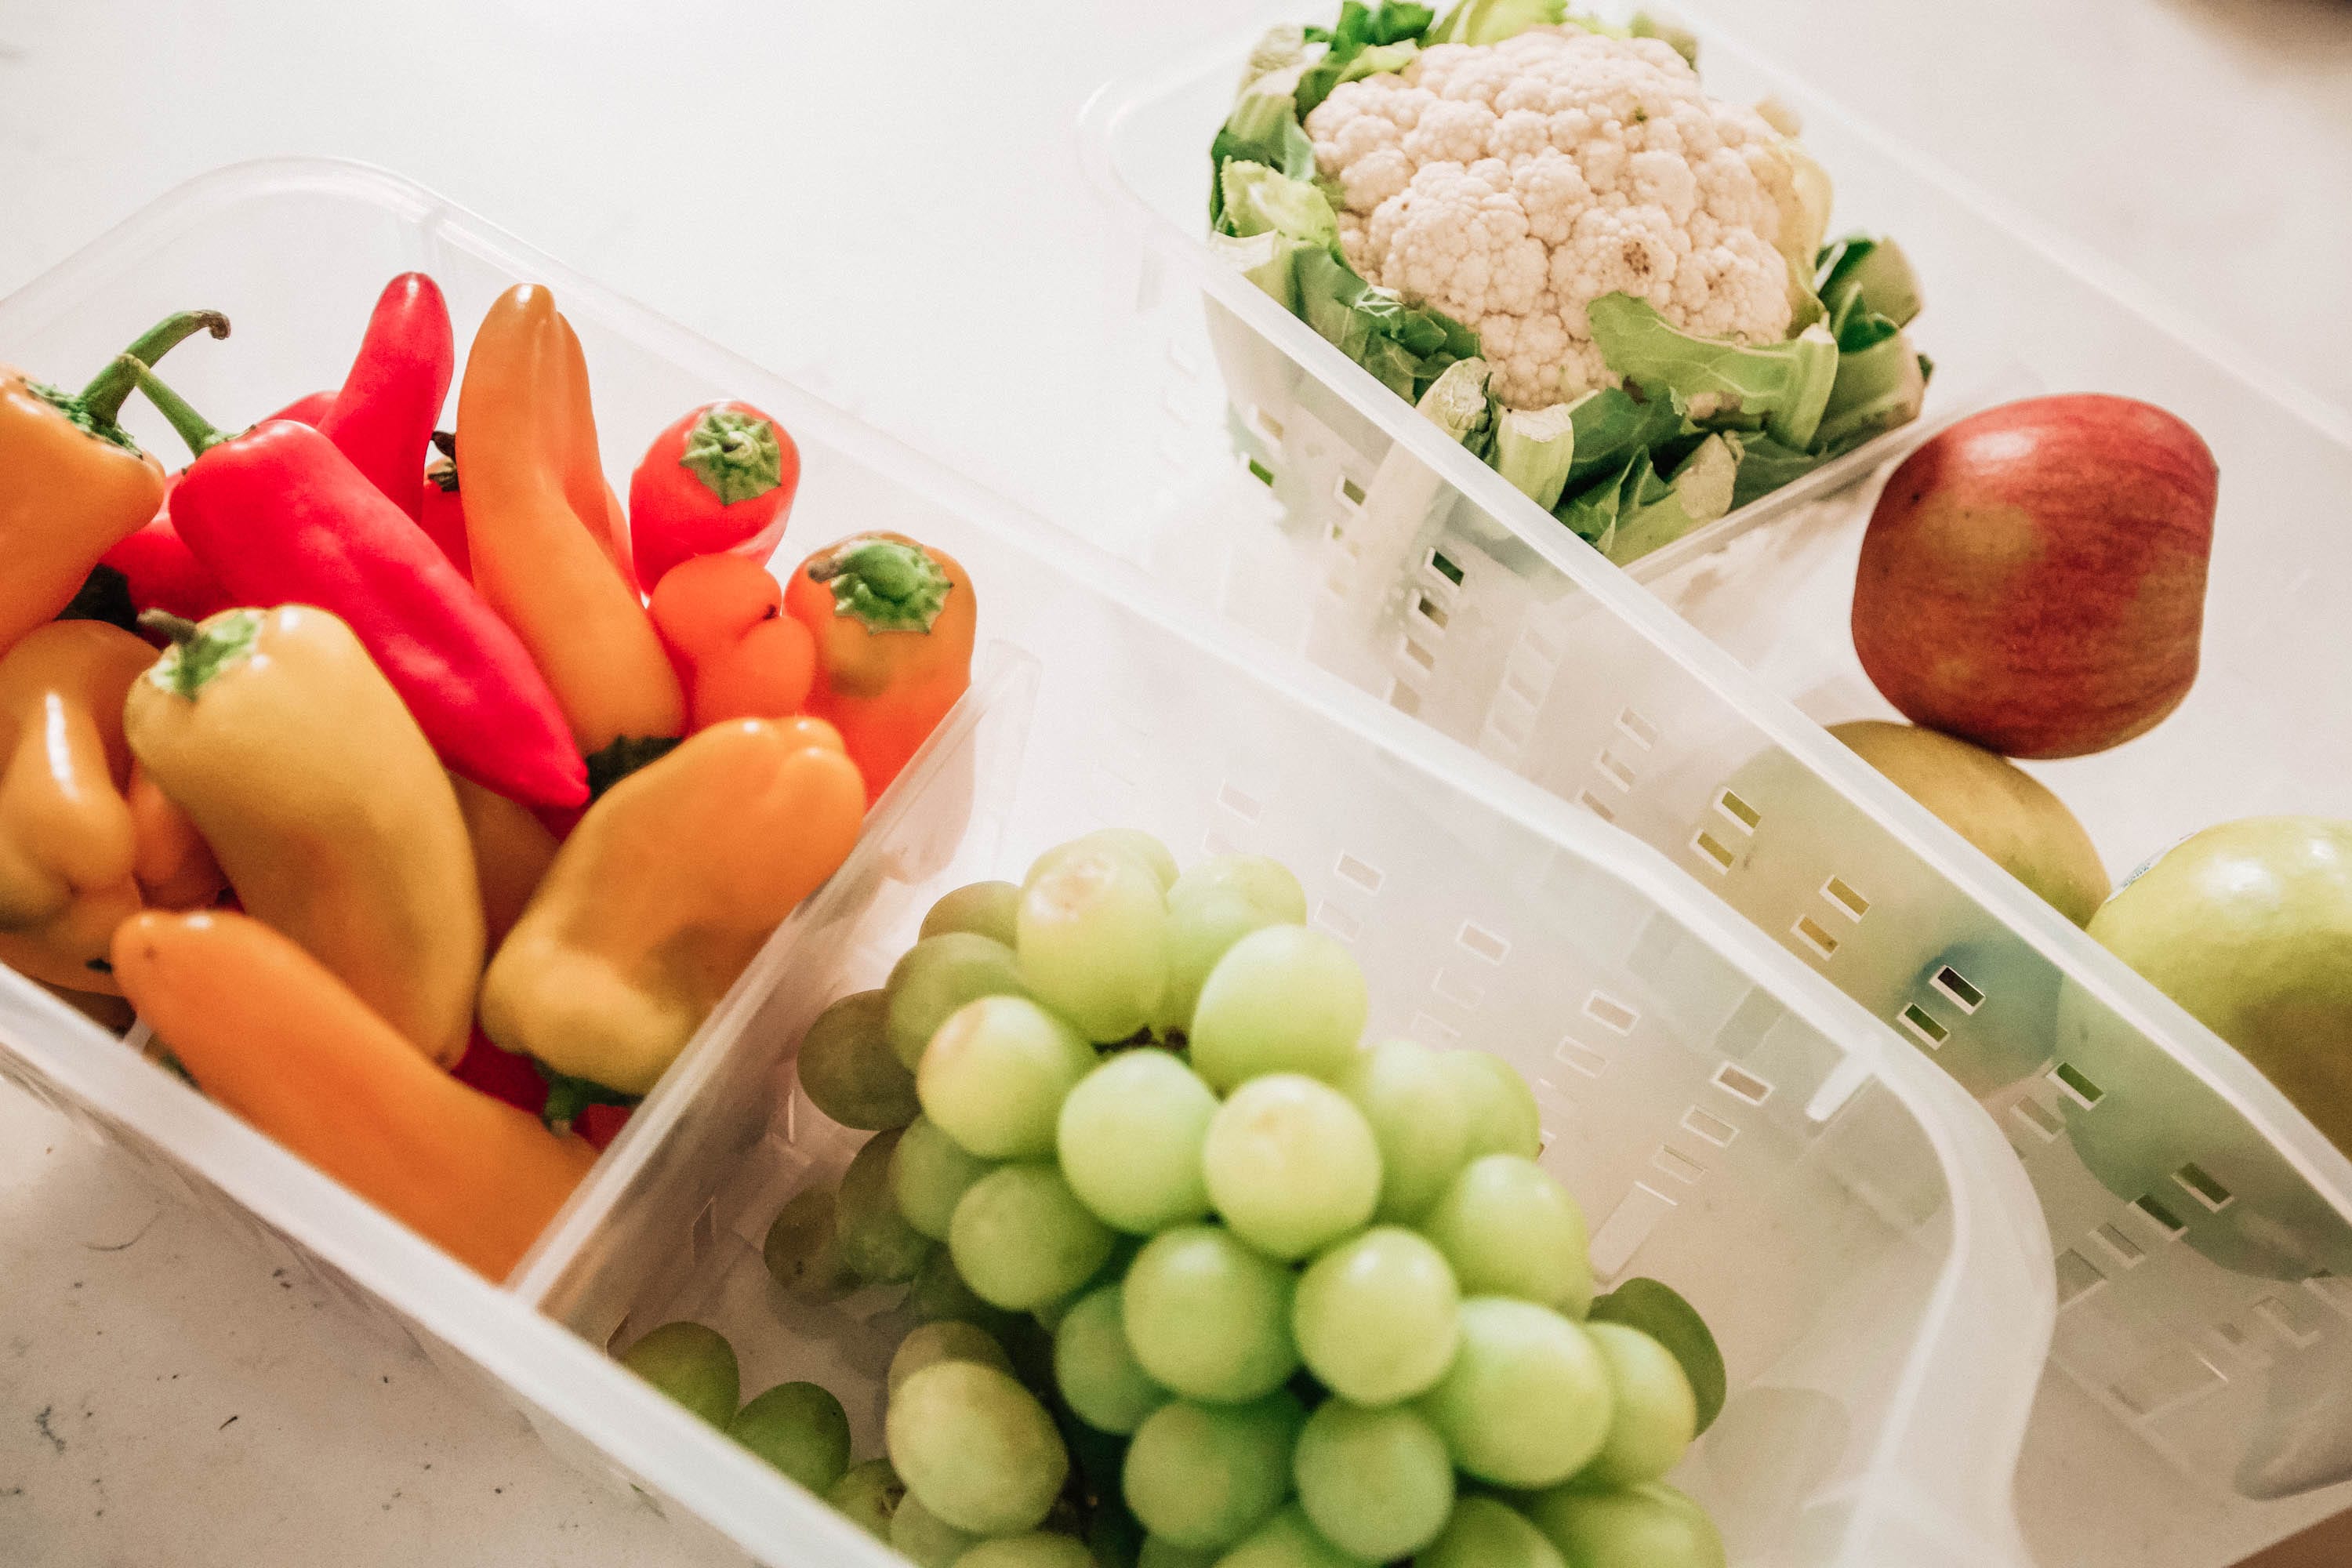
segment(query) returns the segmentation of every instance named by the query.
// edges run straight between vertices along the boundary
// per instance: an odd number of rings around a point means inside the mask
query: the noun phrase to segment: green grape
[[[1136,1568],[1212,1568],[1223,1554],[1220,1548],[1197,1549],[1179,1546],[1159,1536],[1147,1534],[1138,1556]]]
[[[1297,1073],[1278,1073],[1253,1079],[1233,1091],[1210,1121],[1201,1160],[1213,1205],[1236,1236],[1260,1250],[1285,1259],[1303,1257],[1366,1225],[1374,1211],[1381,1184],[1380,1156],[1370,1125],[1349,1100],[1326,1084]]]
[[[1097,1064],[1095,1051],[1068,1025],[1031,1000],[1011,996],[989,996],[965,1005],[940,1027],[916,1076],[924,1114],[968,1152],[989,1161],[1050,1157],[1055,1152],[1057,1117],[1065,1096]]]
[[[1347,1069],[1355,1053],[1369,1008],[1363,975],[1343,945],[1324,933],[1301,926],[1273,924],[1242,938],[1227,950],[1204,982],[1187,1037],[1194,1070],[1221,1093],[1263,1073],[1295,1072],[1328,1080]]]
[[[1218,1568],[1363,1568],[1362,1563],[1323,1536],[1299,1505],[1295,1503],[1275,1514],[1218,1562]]]
[[[1300,1503],[1318,1532],[1357,1559],[1383,1563],[1412,1555],[1436,1537],[1451,1514],[1455,1496],[1454,1467],[1444,1442],[1423,1419],[1408,1407],[1370,1408],[1334,1397],[1321,1404],[1305,1423],[1294,1454],[1294,1475]]]
[[[1254,1251],[1220,1226],[1202,1225],[1171,1229],[1145,1245],[1130,1266],[1123,1284],[1123,1321],[1129,1344],[1148,1375],[1180,1395],[1209,1403],[1237,1404],[1258,1399],[1281,1387],[1299,1364],[1289,1327],[1295,1279],[1288,1268]]]
[[[910,1489],[894,1512],[889,1524],[889,1544],[919,1568],[950,1568],[983,1538],[979,1534],[959,1530],[932,1514]]]
[[[1002,1343],[986,1330],[967,1321],[947,1320],[917,1326],[900,1342],[890,1362],[886,1377],[887,1394],[894,1398],[903,1383],[919,1370],[941,1361],[957,1360],[976,1362],[1012,1374],[1013,1364]]]
[[[1474,1295],[1509,1296],[1551,1307],[1581,1319],[1591,1304],[1593,1289],[1585,1219],[1574,1198],[1551,1176],[1529,1160],[1508,1154],[1487,1154],[1465,1166],[1421,1222],[1420,1229],[1444,1254],[1464,1292]]]
[[[769,1389],[742,1406],[727,1426],[729,1436],[802,1486],[823,1496],[846,1472],[851,1454],[851,1431],[847,1416],[839,1400],[822,1386],[807,1382],[788,1382]]]
[[[901,1214],[916,1231],[936,1241],[945,1241],[955,1206],[971,1185],[994,1167],[991,1163],[972,1156],[928,1117],[919,1116],[905,1128],[890,1157],[889,1177],[892,1194]]]
[[[1652,1483],[1622,1491],[1595,1491],[1578,1487],[1560,1487],[1525,1500],[1528,1516],[1565,1558],[1569,1568],[1609,1568],[1617,1563],[1640,1564],[1642,1568],[1726,1568],[1727,1557],[1721,1537],[1705,1512],[1686,1496],[1662,1483]]]
[[[1123,1289],[1116,1283],[1099,1287],[1080,1299],[1064,1317],[1055,1333],[1055,1381],[1066,1404],[1081,1419],[1098,1429],[1119,1435],[1132,1434],[1146,1416],[1171,1398],[1169,1392],[1151,1379],[1136,1359],[1125,1337]]]
[[[919,1110],[911,1071],[896,1057],[886,1034],[887,994],[877,990],[845,995],[824,1009],[803,1034],[795,1063],[801,1084],[816,1108],[833,1121],[855,1129],[876,1131],[905,1126]]]
[[[1550,1487],[1576,1473],[1601,1450],[1614,1414],[1607,1365],[1583,1329],[1551,1309],[1510,1298],[1472,1297],[1459,1308],[1460,1342],[1444,1377],[1422,1400],[1422,1412],[1444,1439],[1458,1468],[1485,1481],[1520,1489]]]
[[[1155,1024],[1170,1034],[1188,1031],[1202,988],[1219,960],[1239,939],[1271,924],[1304,925],[1307,916],[1307,899],[1296,878],[1276,861],[1259,856],[1229,855],[1212,858],[1185,871],[1169,889],[1167,938],[1169,981]]]
[[[1468,1158],[1496,1152],[1514,1154],[1532,1160],[1541,1153],[1542,1141],[1539,1112],[1531,1089],[1517,1069],[1498,1058],[1482,1051],[1462,1050],[1440,1053],[1440,1060],[1454,1077],[1468,1111]]]
[[[1214,1548],[1239,1542],[1276,1510],[1290,1492],[1292,1448],[1305,1416],[1297,1400],[1283,1390],[1254,1403],[1237,1405],[1212,1405],[1180,1400],[1163,1405],[1143,1421],[1128,1450],[1121,1482],[1128,1505],[1152,1535],[1191,1549]]]
[[[906,1489],[887,1458],[876,1458],[851,1467],[824,1494],[828,1503],[871,1536],[887,1545],[892,1517],[903,1500]]]
[[[1070,1536],[1040,1531],[986,1542],[973,1547],[956,1562],[954,1568],[1096,1568],[1096,1558],[1086,1544]]]
[[[1062,1104],[1057,1128],[1057,1149],[1062,1170],[1081,1200],[1103,1221],[1123,1231],[1146,1235],[1206,1215],[1211,1205],[1202,1169],[1202,1151],[1210,1121],[1218,1110],[1216,1097],[1181,1060],[1160,1049],[1138,1049],[1111,1056],[1075,1087]]]
[[[909,1071],[918,1073],[930,1039],[950,1016],[971,1001],[986,996],[1028,994],[1013,947],[982,935],[959,931],[920,940],[899,959],[886,982],[886,1031],[894,1053]]]
[[[891,1463],[926,1510],[948,1525],[980,1535],[1013,1534],[1033,1530],[1046,1518],[1068,1475],[1068,1454],[1045,1407],[1013,1378],[993,1367],[965,1361],[942,1361],[919,1371],[902,1384],[886,1414],[886,1441]]]
[[[1592,1302],[1589,1317],[1593,1321],[1619,1322],[1643,1331],[1675,1354],[1692,1387],[1696,1405],[1696,1432],[1707,1431],[1725,1405],[1727,1390],[1727,1373],[1721,1352],[1700,1313],[1670,1287],[1654,1279],[1636,1277],[1623,1280],[1614,1290]]]
[[[955,1208],[949,1242],[959,1272],[982,1300],[1011,1310],[1032,1310],[1074,1292],[1094,1276],[1111,1253],[1113,1234],[1083,1206],[1050,1161],[1004,1165],[975,1183]]]
[[[1469,1119],[1456,1079],[1441,1054],[1409,1039],[1391,1039],[1357,1054],[1335,1084],[1364,1114],[1380,1148],[1383,1178],[1375,1217],[1387,1222],[1412,1223],[1429,1208],[1467,1158]]]
[[[1335,1393],[1360,1405],[1385,1405],[1421,1394],[1443,1376],[1456,1350],[1459,1291],[1444,1258],[1431,1243],[1405,1229],[1377,1226],[1328,1251],[1305,1270],[1297,1284],[1292,1317],[1295,1337],[1307,1368]]]
[[[1128,858],[1149,870],[1164,892],[1179,879],[1174,857],[1158,838],[1139,829],[1113,827],[1099,829],[1050,848],[1039,856],[1025,873],[1023,887],[1024,891],[1061,860],[1072,855],[1108,849]]]
[[[1011,949],[1015,940],[1015,915],[1021,889],[1008,881],[990,880],[965,885],[942,895],[928,910],[918,931],[919,940],[955,932],[965,932],[985,937]]]
[[[1414,1559],[1414,1568],[1570,1568],[1557,1546],[1526,1518],[1497,1499],[1474,1495],[1461,1500],[1440,1536]],[[1622,1562],[1628,1568],[1665,1568],[1644,1556],[1573,1561],[1573,1568],[1613,1568]]]
[[[836,1239],[843,1266],[849,1274],[866,1283],[898,1283],[911,1279],[934,1244],[911,1226],[901,1215],[890,1188],[890,1159],[903,1134],[896,1130],[876,1134],[858,1152],[845,1173],[836,1199]]]
[[[1017,950],[1022,974],[1034,994],[1061,1014],[1092,1041],[1127,1040],[1151,1021],[1165,989],[1167,974],[1165,894],[1150,869],[1134,858],[1108,846],[1063,852],[1024,888],[1019,910]]]
[[[762,1247],[763,1261],[770,1274],[787,1293],[801,1299],[820,1301],[835,1300],[856,1288],[858,1283],[844,1265],[837,1239],[836,1196],[832,1189],[811,1188],[795,1194],[781,1207],[767,1234]]]
[[[951,1321],[968,1322],[1001,1338],[1009,1327],[1019,1321],[1017,1316],[986,1303],[971,1291],[954,1266],[950,1248],[941,1246],[929,1253],[909,1286],[903,1308],[908,1321],[914,1325]]]
[[[735,1415],[740,1385],[737,1358],[730,1342],[717,1331],[698,1322],[676,1321],[657,1326],[640,1338],[620,1358],[621,1363],[701,1419],[723,1429]]]
[[[1307,915],[1307,900],[1297,878],[1283,864],[1267,857],[1245,854],[1225,854],[1206,858],[1178,878],[1169,889],[1171,903],[1212,893],[1227,893],[1238,897],[1265,917],[1265,923],[1305,924]]]
[[[1641,1331],[1615,1323],[1591,1323],[1585,1329],[1607,1364],[1615,1413],[1602,1448],[1578,1478],[1580,1483],[1623,1489],[1659,1479],[1673,1469],[1696,1436],[1697,1411],[1690,1383],[1671,1351]]]

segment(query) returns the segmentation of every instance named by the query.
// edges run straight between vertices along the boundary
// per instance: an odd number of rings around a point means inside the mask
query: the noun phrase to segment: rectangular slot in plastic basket
[[[815,1313],[777,1299],[758,1264],[758,1237],[781,1195],[839,1164],[847,1141],[793,1095],[789,1059],[802,1025],[845,986],[874,983],[933,894],[961,878],[1014,870],[1046,843],[1112,821],[1154,829],[1188,858],[1227,844],[1283,856],[1373,977],[1375,1028],[1501,1051],[1541,1080],[1553,1166],[1592,1215],[1610,1273],[1666,1277],[1709,1313],[1730,1355],[1733,1401],[1681,1478],[1717,1510],[1747,1562],[1835,1568],[1881,1563],[2024,1564],[2011,1510],[2011,1473],[2055,1308],[2047,1243],[2030,1191],[1984,1114],[1835,990],[1699,893],[1661,856],[1321,676],[1214,630],[1110,557],[1045,531],[821,405],[625,302],[403,182],[342,165],[255,164],[194,183],[0,306],[0,338],[14,359],[68,367],[105,354],[131,324],[195,299],[241,320],[234,341],[176,367],[188,395],[226,420],[265,410],[285,387],[329,384],[376,288],[403,267],[433,270],[466,324],[513,279],[549,282],[583,338],[612,468],[678,409],[721,394],[749,396],[790,425],[806,465],[788,552],[856,528],[894,527],[946,548],[972,570],[991,644],[975,691],[888,797],[848,866],[785,925],[505,1289],[485,1283],[13,975],[0,975],[0,1072],[71,1114],[457,1375],[524,1415],[556,1449],[678,1521],[774,1565],[887,1560],[845,1521],[611,1363],[604,1343],[680,1310],[709,1315],[736,1338],[751,1385],[814,1370],[857,1411],[870,1449],[883,1342],[861,1310]]]
[[[1206,249],[1207,142],[1229,105],[1245,33],[1184,63],[1102,90],[1080,130],[1090,167],[1137,231],[1135,308],[1121,350],[1152,423],[1132,434],[1139,503],[1105,535],[1198,600],[1658,847],[1942,1065],[1992,1108],[2034,1179],[2056,1240],[2063,1300],[2053,1385],[2030,1457],[2028,1535],[2049,1562],[2196,1568],[2226,1563],[2352,1500],[2352,1321],[2336,1279],[2352,1270],[2352,1163],[2236,1054],[1824,733],[1822,724],[1891,714],[1858,667],[1846,626],[1855,553],[1873,493],[1859,468],[1771,496],[1623,571],[1611,566]],[[2340,815],[2348,730],[2313,719],[2352,702],[2352,673],[2326,584],[2337,546],[2312,502],[2352,488],[2352,449],[2336,415],[2236,366],[2202,339],[2149,318],[1787,76],[1702,26],[1702,79],[1727,99],[1776,95],[1803,113],[1807,144],[1839,185],[1833,227],[1895,234],[1917,264],[1928,303],[1913,333],[1939,365],[1925,420],[1879,450],[1884,460],[1967,408],[2044,388],[2095,388],[2154,399],[2196,424],[2219,456],[2224,484],[2200,686],[2164,726],[2116,753],[2037,766],[2120,870],[2205,824],[2278,811]],[[1265,21],[1302,20],[1313,6],[1269,5]]]

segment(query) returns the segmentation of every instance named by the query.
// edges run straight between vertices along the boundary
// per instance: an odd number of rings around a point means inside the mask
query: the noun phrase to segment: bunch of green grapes
[[[1722,1568],[1723,1543],[1697,1505],[1662,1483],[1723,1399],[1723,1368],[1704,1326],[1673,1291],[1643,1280],[1596,1303],[1582,1212],[1537,1161],[1541,1135],[1534,1095],[1497,1057],[1393,1040],[1365,1047],[1366,982],[1343,946],[1307,925],[1305,893],[1286,868],[1258,856],[1214,856],[1185,871],[1148,835],[1108,829],[1042,855],[1021,883],[977,883],[942,897],[881,990],[842,998],[810,1027],[797,1064],[811,1100],[844,1125],[874,1131],[835,1191],[806,1191],[784,1205],[767,1241],[769,1268],[787,1289],[811,1297],[903,1281],[916,1322],[890,1369],[885,1470],[835,1486],[835,1503],[924,1568],[1332,1568],[1410,1560],[1427,1568]]]

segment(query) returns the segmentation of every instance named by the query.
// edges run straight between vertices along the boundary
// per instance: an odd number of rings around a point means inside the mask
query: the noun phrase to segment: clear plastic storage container
[[[850,1142],[797,1096],[792,1061],[803,1026],[843,990],[876,983],[935,894],[965,879],[1017,871],[1038,848],[1104,823],[1152,829],[1187,858],[1228,846],[1280,856],[1302,876],[1318,923],[1353,946],[1371,980],[1375,1029],[1501,1052],[1536,1081],[1549,1139],[1544,1157],[1586,1205],[1601,1272],[1668,1279],[1706,1312],[1727,1352],[1731,1402],[1678,1476],[1720,1519],[1742,1568],[2024,1568],[2011,1478],[2055,1310],[2049,1247],[2031,1191],[1986,1115],[1875,1020],[1702,892],[1657,852],[1249,638],[1216,630],[1114,559],[1040,527],[802,394],[590,284],[406,183],[342,164],[272,163],[231,170],[189,185],[0,305],[0,341],[12,362],[66,369],[96,362],[165,310],[201,301],[237,320],[236,338],[173,360],[174,384],[223,422],[261,414],[293,389],[331,384],[383,279],[419,267],[441,280],[463,331],[515,279],[548,282],[584,340],[613,472],[678,409],[722,394],[751,397],[790,425],[806,465],[787,553],[855,529],[898,528],[957,554],[978,582],[987,648],[975,690],[880,805],[849,863],[782,929],[509,1282],[485,1282],[17,977],[0,972],[0,1071],[219,1215],[278,1267],[306,1274],[668,1517],[772,1565],[887,1562],[883,1551],[813,1499],[624,1372],[604,1351],[667,1317],[695,1315],[727,1331],[743,1356],[747,1393],[790,1374],[814,1375],[844,1397],[872,1452],[887,1342],[870,1299],[817,1310],[785,1300],[763,1274],[758,1242],[782,1198],[843,1163]]]
[[[1657,847],[1946,1068],[1993,1110],[2037,1186],[2054,1237],[2061,1306],[2053,1366],[2021,1484],[2029,1536],[2046,1563],[2194,1568],[2226,1563],[2352,1500],[2352,1163],[2233,1051],[1824,733],[1822,724],[1894,714],[1861,670],[1847,627],[1856,551],[1883,465],[1958,412],[2039,390],[2097,389],[2156,400],[2200,428],[2223,475],[2200,680],[2184,706],[2151,734],[2109,753],[2032,768],[2074,809],[2117,874],[2204,825],[2265,813],[2352,815],[2352,658],[2336,603],[2352,557],[2332,511],[2352,487],[2352,447],[2332,412],[2299,404],[1992,216],[1977,199],[1709,28],[1700,27],[1702,79],[1721,98],[1776,96],[1802,113],[1806,143],[1838,185],[1832,229],[1894,234],[1917,266],[1927,304],[1912,334],[1938,366],[1921,423],[1621,571],[1601,558],[1207,250],[1208,142],[1226,112],[1251,35],[1097,94],[1080,130],[1088,165],[1135,230],[1134,312],[1120,352],[1152,417],[1127,453],[1139,502],[1105,534],[1168,583]],[[1297,3],[1268,6],[1265,21],[1320,19]]]

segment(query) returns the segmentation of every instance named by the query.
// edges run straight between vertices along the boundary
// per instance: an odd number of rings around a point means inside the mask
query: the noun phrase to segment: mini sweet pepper
[[[115,992],[106,956],[113,928],[142,904],[135,876],[137,841],[132,814],[125,797],[131,764],[123,732],[124,693],[154,657],[149,645],[127,631],[92,620],[68,620],[37,626],[0,657],[0,961],[50,984],[81,991]]]
[[[590,757],[616,742],[678,736],[685,724],[683,692],[646,616],[623,541],[613,538],[619,508],[602,475],[585,364],[578,342],[545,288],[520,285],[495,301],[474,339],[460,389],[457,445],[462,465],[464,515],[474,584],[518,634],[560,702],[581,752]]]
[[[5,649],[35,626],[56,616],[81,588],[92,568],[110,549],[154,518],[163,500],[165,480],[160,463],[142,451],[117,421],[121,407],[136,383],[139,364],[152,363],[198,330],[226,337],[229,322],[217,313],[198,311],[172,316],[138,340],[75,396],[41,383],[18,371],[0,367],[0,649]]]
[[[205,1095],[495,1282],[509,1273],[592,1165],[595,1152],[578,1138],[552,1134],[534,1117],[471,1089],[422,1058],[401,1036],[302,947],[256,920],[217,910],[184,915],[148,911],[122,924],[112,954],[127,995]]]
[[[978,616],[973,587],[963,569],[948,555],[899,534],[879,532],[852,536],[812,554],[795,569],[785,588],[784,611],[810,629],[815,640],[815,675],[805,710],[834,724],[866,781],[870,801],[887,787],[968,687]]]
[[[156,616],[174,643],[131,687],[124,706],[126,738],[142,768],[187,815],[210,846],[244,909],[303,946],[427,1057],[448,1066],[464,1052],[486,939],[470,843],[451,784],[417,725],[347,625],[315,606],[284,605],[269,610],[232,609],[196,626]]]
[[[785,916],[839,866],[856,842],[864,813],[863,784],[834,731],[817,720],[738,720],[702,731],[616,784],[583,816],[485,973],[479,1006],[483,1029],[501,1048],[530,1056],[553,1073],[631,1096],[647,1092]]]

